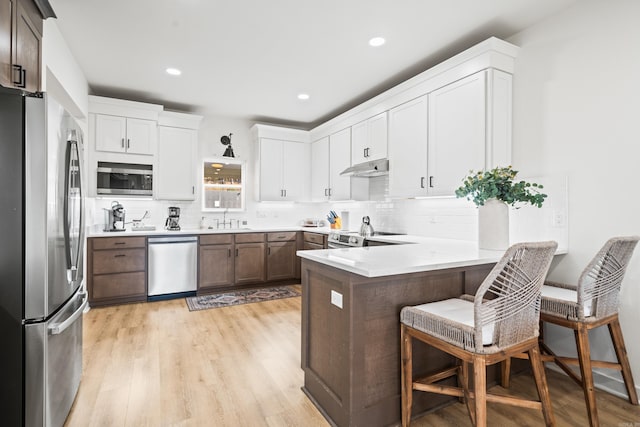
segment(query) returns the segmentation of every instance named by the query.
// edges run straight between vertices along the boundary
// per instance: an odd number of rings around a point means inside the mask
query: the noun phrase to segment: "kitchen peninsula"
[[[389,246],[297,252],[302,259],[301,273],[302,289],[302,353],[301,364],[304,371],[304,391],[332,424],[340,426],[383,426],[399,424],[400,419],[400,339],[399,314],[402,307],[455,297],[464,293],[473,294],[502,255],[502,251],[478,250],[475,242],[440,239],[419,238],[419,243]],[[453,358],[416,341],[414,345],[414,374],[419,376],[452,364]],[[421,393],[415,395],[413,414],[417,415],[453,401],[452,397]],[[400,243],[403,236],[395,236],[389,242]],[[495,373],[489,371],[488,381],[495,379]],[[412,239],[407,235],[405,244]]]

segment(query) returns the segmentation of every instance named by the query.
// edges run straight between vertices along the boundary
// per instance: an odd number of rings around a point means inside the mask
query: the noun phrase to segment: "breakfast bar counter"
[[[400,337],[399,314],[402,307],[456,297],[464,293],[473,294],[504,252],[500,251],[478,251],[475,242],[423,238],[410,244],[363,248],[308,251],[297,251],[302,260],[301,274],[302,288],[302,352],[301,363],[304,374],[303,390],[331,423],[338,426],[386,426],[400,424]],[[454,358],[414,341],[414,374],[419,376],[452,364]],[[414,396],[413,415],[417,415],[456,401],[451,397],[417,392]],[[497,368],[492,366],[488,372],[488,382],[497,380]]]

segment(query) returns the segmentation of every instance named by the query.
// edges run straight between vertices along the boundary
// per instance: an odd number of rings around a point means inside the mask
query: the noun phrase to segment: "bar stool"
[[[549,281],[542,287],[541,322],[548,322],[574,330],[578,358],[559,357],[541,340],[540,345],[544,355],[542,361],[553,361],[571,378],[583,388],[590,423],[592,427],[599,426],[593,380],[592,367],[615,369],[621,371],[631,404],[638,405],[638,399],[618,317],[619,294],[626,269],[640,236],[612,238],[608,240],[583,271],[579,278],[577,286]],[[591,360],[588,331],[604,325],[608,327],[619,363]],[[509,377],[509,366],[503,370],[503,386],[508,387]],[[579,365],[580,377],[568,366]]]
[[[486,402],[492,402],[508,404],[526,408],[541,409],[547,426],[555,425],[544,371],[539,352],[538,341],[540,306],[540,291],[557,245],[555,241],[534,243],[522,243],[511,246],[485,279],[474,296],[464,295],[460,297],[421,305],[404,307],[401,311],[401,326],[402,426],[406,427],[410,424],[413,390],[423,391],[461,397],[466,403],[472,423],[477,426],[486,426]],[[486,394],[486,367],[522,352],[529,354],[540,401],[532,401],[511,397]],[[413,379],[412,342],[414,338],[460,359],[461,363],[419,379]],[[454,375],[458,377],[458,387],[434,383]],[[469,390],[469,364],[473,364],[473,390]]]

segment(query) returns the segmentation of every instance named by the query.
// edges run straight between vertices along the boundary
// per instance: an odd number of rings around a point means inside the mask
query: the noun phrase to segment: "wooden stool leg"
[[[507,358],[501,362],[501,386],[506,389],[508,389],[510,385],[510,377],[511,361],[511,357]]]
[[[528,353],[539,397],[542,404],[542,409],[545,422],[548,427],[555,426],[555,419],[553,413],[544,367],[540,355],[539,347],[537,346],[531,349]]]
[[[474,384],[475,400],[474,404],[475,414],[475,422],[476,427],[487,427],[486,398],[486,365],[484,356],[480,355],[475,355],[473,358]]]
[[[412,382],[412,340],[410,335],[406,331],[406,326],[402,323],[401,330],[401,383],[401,403],[402,427],[408,427],[410,424],[412,404]]]
[[[628,394],[629,402],[634,405],[638,405],[638,399],[630,366],[626,349],[619,321],[617,316],[608,326],[619,364],[620,363],[622,370],[622,374]]]
[[[579,324],[578,329],[574,331],[576,339],[577,349],[580,368],[582,379],[582,383],[590,424],[591,427],[599,427],[599,422],[597,412],[593,375],[592,371],[588,330],[584,324]]]

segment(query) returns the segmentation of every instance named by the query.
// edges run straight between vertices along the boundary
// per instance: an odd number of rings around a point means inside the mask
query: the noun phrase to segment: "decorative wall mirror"
[[[225,211],[243,211],[245,208],[245,187],[244,182],[246,177],[245,170],[245,162],[240,160],[226,157],[220,158],[211,158],[203,159],[202,168],[202,192],[202,211],[210,212]]]

